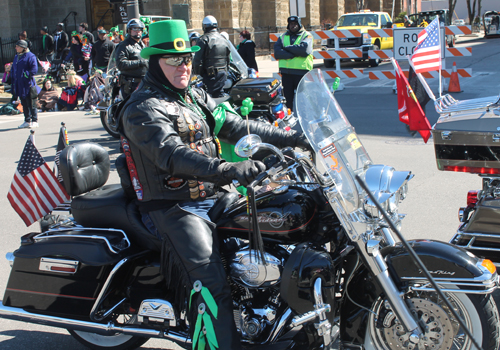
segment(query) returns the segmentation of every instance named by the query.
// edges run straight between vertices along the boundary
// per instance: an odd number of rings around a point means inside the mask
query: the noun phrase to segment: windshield
[[[117,69],[117,65],[115,55],[116,45],[114,50],[113,48],[113,52],[111,53],[107,68],[107,72],[106,73],[110,75],[114,73]]]
[[[248,78],[248,67],[242,58],[239,54],[237,50],[232,43],[232,42],[228,41],[231,53],[231,63],[237,68],[241,75],[241,79],[245,79]]]
[[[330,92],[323,77],[321,70],[316,69],[307,73],[299,83],[294,103],[296,113],[304,132],[322,164],[331,178],[335,183],[335,187],[338,192],[337,198],[346,214],[350,214],[358,210],[362,204],[361,197],[364,193],[355,180],[355,175],[359,174],[364,180],[364,174],[368,165],[373,163],[335,98]]]
[[[336,25],[337,27],[354,26],[368,26],[377,27],[378,23],[377,14],[356,14],[354,15],[347,15],[341,16]]]

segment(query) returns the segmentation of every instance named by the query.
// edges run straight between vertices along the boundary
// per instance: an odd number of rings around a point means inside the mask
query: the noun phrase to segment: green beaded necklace
[[[163,85],[164,88],[171,92],[176,93],[184,104],[191,110],[195,113],[197,113],[201,115],[206,120],[206,116],[198,105],[192,93],[192,89],[189,85],[188,90],[190,96],[193,103],[188,103],[179,92],[173,90],[167,86]]]

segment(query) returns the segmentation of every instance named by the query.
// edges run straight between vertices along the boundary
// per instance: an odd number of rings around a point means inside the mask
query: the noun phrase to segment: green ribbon
[[[214,299],[209,290],[205,287],[203,287],[201,281],[195,281],[193,288],[190,294],[189,303],[189,309],[191,309],[191,304],[194,294],[200,293],[205,302],[200,304],[198,307],[198,315],[193,336],[193,344],[192,349],[204,350],[208,342],[210,350],[214,350],[219,347],[211,317],[207,311],[209,310],[216,320],[218,316],[218,307]],[[199,347],[196,347],[197,343]]]

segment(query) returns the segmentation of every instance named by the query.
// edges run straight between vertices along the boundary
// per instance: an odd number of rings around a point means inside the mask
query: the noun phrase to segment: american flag
[[[416,73],[420,73],[437,70],[441,69],[441,56],[440,33],[440,28],[439,19],[437,16],[427,27],[418,34],[418,42],[411,59],[414,65]]]
[[[25,146],[15,173],[7,196],[9,201],[14,209],[20,216],[28,227],[42,217],[51,211],[61,203],[69,199],[68,195],[34,145],[34,140],[31,134]]]

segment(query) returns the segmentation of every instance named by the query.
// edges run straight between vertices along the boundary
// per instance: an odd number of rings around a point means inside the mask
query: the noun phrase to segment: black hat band
[[[177,40],[174,42],[167,42],[154,45],[151,46],[151,47],[164,50],[174,50],[172,49],[179,50],[183,50],[189,48],[191,48],[190,42],[182,40]]]

